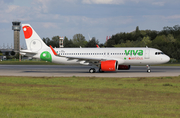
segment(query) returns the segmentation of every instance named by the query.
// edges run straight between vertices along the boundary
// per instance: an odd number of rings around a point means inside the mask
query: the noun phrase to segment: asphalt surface
[[[151,73],[148,73],[146,72],[147,70],[146,66],[132,66],[130,70],[119,70],[115,72],[110,72],[98,73],[100,72],[93,73],[89,73],[90,66],[80,66],[74,65],[76,66],[62,65],[0,65],[0,76],[24,76],[43,77],[70,77],[74,76],[79,77],[152,77],[171,76],[179,76],[180,74],[180,66],[151,66]],[[98,71],[98,68],[95,69]]]

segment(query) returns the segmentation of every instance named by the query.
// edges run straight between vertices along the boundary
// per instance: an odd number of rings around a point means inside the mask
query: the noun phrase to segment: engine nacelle
[[[106,61],[101,61],[101,68],[100,66],[101,71],[116,71],[118,68],[118,62],[115,60],[108,60]]]
[[[118,70],[128,70],[132,67],[129,65],[119,65],[118,68]]]

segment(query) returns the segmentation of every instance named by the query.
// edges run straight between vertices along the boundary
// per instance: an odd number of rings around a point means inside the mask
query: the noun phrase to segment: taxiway
[[[151,66],[151,73],[147,73],[146,70],[146,66],[132,66],[130,70],[121,70],[114,72],[110,72],[98,73],[100,72],[94,73],[90,73],[88,72],[90,68],[89,66],[81,66],[73,65],[75,66],[61,65],[0,65],[0,76],[24,76],[43,77],[70,77],[74,76],[79,77],[151,77],[170,76],[179,76],[180,74],[180,66]]]

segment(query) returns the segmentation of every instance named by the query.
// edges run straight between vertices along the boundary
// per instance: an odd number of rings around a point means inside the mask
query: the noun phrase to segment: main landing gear
[[[96,71],[96,69],[94,68],[90,68],[89,71],[91,73],[95,73]],[[100,68],[99,71],[100,73],[104,73],[103,72],[105,71],[102,71]]]
[[[99,68],[99,72],[101,73],[105,72],[101,70],[101,68]]]
[[[95,73],[96,72],[95,68],[90,68],[89,71],[91,73]]]
[[[147,72],[150,73],[151,72],[150,65],[147,65]]]

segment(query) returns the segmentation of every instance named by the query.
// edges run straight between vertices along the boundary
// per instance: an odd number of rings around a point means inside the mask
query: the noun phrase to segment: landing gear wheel
[[[91,73],[95,73],[97,71],[93,68],[90,68],[89,71]]]
[[[99,71],[100,73],[104,73],[103,72],[105,71],[102,71],[100,68]]]
[[[151,72],[150,65],[147,65],[147,72],[150,73]]]

